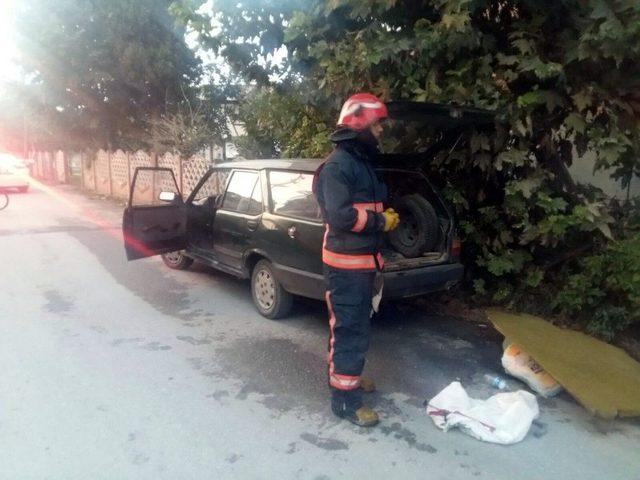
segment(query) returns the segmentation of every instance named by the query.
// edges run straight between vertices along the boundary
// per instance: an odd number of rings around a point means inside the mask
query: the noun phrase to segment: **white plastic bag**
[[[531,389],[545,397],[550,397],[555,395],[562,390],[562,386],[547,372],[528,354],[515,344],[509,344],[505,350],[501,360],[503,367],[508,374],[525,382]]]
[[[453,382],[428,402],[426,411],[437,427],[445,431],[451,428],[459,428],[464,432],[476,438],[484,441],[502,444],[512,444],[521,441],[526,435],[529,430],[534,419],[538,418],[539,412],[537,401],[534,395],[523,390],[506,393],[499,393],[486,400],[471,399],[459,382]]]

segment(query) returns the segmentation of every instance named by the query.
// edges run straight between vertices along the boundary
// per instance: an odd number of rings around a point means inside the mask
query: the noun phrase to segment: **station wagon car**
[[[170,169],[148,167],[136,169],[128,206],[124,212],[123,225],[126,252],[129,260],[162,254],[164,262],[171,268],[185,269],[195,260],[241,278],[250,278],[253,301],[260,313],[270,319],[285,316],[292,304],[292,294],[321,300],[325,293],[321,252],[324,230],[320,209],[312,192],[313,175],[322,160],[246,160],[219,164],[207,171],[187,198],[183,200]],[[415,258],[406,258],[387,245],[382,252],[384,259],[384,298],[409,297],[450,288],[461,279],[464,267],[458,262],[459,244],[456,238],[453,217],[441,197],[420,172],[398,168],[378,168],[377,172],[389,186],[391,198],[418,192],[430,201],[437,213],[441,230],[440,241],[433,250]],[[146,203],[136,186],[139,182],[145,183]]]

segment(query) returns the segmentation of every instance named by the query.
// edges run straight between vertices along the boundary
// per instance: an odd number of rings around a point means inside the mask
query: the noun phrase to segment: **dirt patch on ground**
[[[640,324],[636,324],[628,328],[617,336],[613,344],[626,351],[631,357],[640,362]]]
[[[441,316],[459,318],[468,321],[483,324],[490,324],[483,308],[477,307],[459,297],[452,294],[445,293],[443,294],[416,298],[412,303],[423,311],[434,316]]]
[[[413,303],[424,311],[437,316],[447,316],[459,318],[463,320],[483,325],[487,325],[487,328],[494,329],[487,317],[484,308],[475,306],[461,298],[450,294],[442,294],[442,295],[431,297],[424,297],[414,300]],[[640,361],[640,324],[635,324],[622,331],[610,343],[622,349],[637,361]],[[580,325],[565,319],[554,318],[549,320],[555,324],[564,328],[568,328],[583,331]]]

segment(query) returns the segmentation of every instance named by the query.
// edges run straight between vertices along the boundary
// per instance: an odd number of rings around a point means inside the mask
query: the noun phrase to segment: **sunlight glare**
[[[0,0],[0,81],[13,80],[18,80],[20,77],[20,71],[16,64],[15,59],[18,52],[15,44],[14,31],[13,27],[15,11],[17,6],[18,0]]]

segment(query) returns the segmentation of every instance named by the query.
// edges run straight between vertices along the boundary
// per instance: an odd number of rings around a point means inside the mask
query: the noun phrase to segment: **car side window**
[[[207,179],[195,193],[192,201],[196,204],[200,204],[207,200],[208,198],[217,196],[223,193],[229,174],[229,170],[214,170]]]
[[[132,207],[167,206],[173,203],[162,199],[159,193],[170,193],[174,194],[175,198],[180,198],[180,193],[175,178],[170,169],[148,168],[138,169],[135,174],[133,188],[130,201]]]
[[[248,213],[254,188],[259,178],[257,172],[235,171],[232,176],[227,189],[221,209],[244,213]]]
[[[313,221],[322,221],[321,212],[314,195],[312,191],[313,175],[307,173],[297,172],[269,171],[269,181],[273,210],[273,214],[296,217],[306,219]]]

